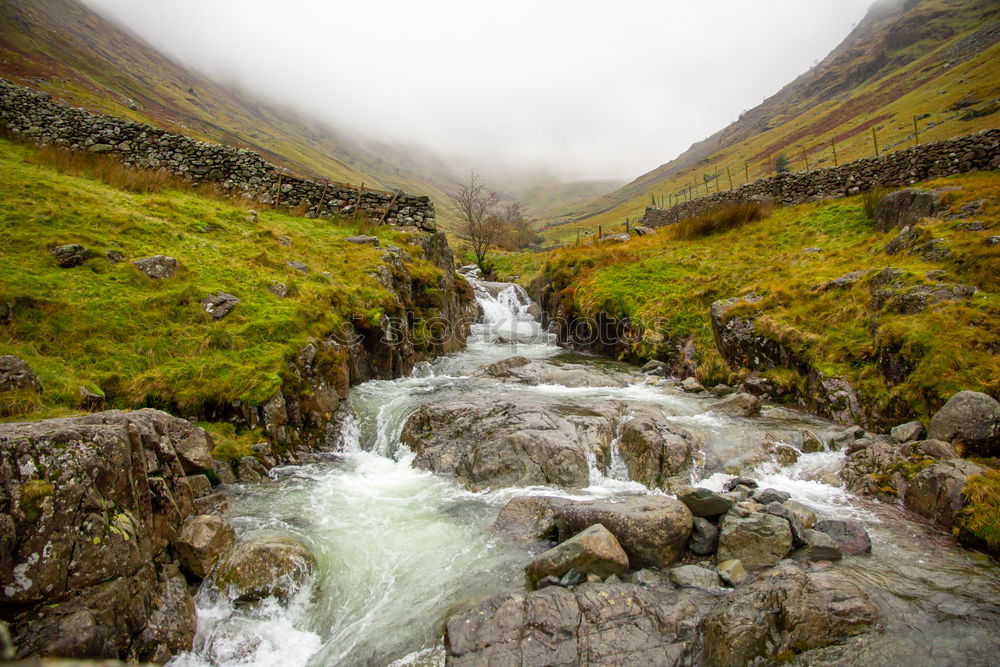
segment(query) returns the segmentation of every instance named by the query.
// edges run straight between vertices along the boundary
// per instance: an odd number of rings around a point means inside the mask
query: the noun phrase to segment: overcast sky
[[[173,57],[215,78],[239,83],[249,91],[372,137],[422,145],[442,155],[470,159],[476,164],[552,170],[573,178],[633,178],[673,158],[763,100],[829,53],[862,17],[872,0],[658,0],[552,0],[480,2],[473,0],[84,0],[85,4],[115,18]]]

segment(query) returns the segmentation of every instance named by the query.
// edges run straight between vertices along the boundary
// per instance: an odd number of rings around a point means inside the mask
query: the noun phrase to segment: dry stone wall
[[[262,204],[302,208],[309,217],[353,214],[359,210],[370,219],[387,224],[414,225],[424,229],[435,229],[435,211],[429,197],[367,189],[339,183],[317,181],[290,175],[281,168],[267,162],[254,151],[200,141],[145,124],[95,113],[53,102],[48,94],[0,79],[0,122],[11,133],[42,145],[56,145],[71,149],[111,154],[130,166],[164,170],[195,183],[214,183],[233,197],[246,197]]]
[[[651,227],[667,225],[708,211],[719,206],[736,203],[758,197],[769,197],[785,204],[795,204],[822,198],[848,196],[876,187],[901,187],[932,178],[978,170],[1000,169],[1000,129],[993,129],[948,140],[929,143],[880,156],[858,160],[841,166],[802,172],[786,173],[753,182],[735,189],[693,199],[666,209],[647,207],[640,224]]]

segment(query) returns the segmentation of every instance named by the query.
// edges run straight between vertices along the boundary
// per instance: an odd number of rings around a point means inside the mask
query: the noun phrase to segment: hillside
[[[903,2],[882,0],[876,3],[848,37],[820,63],[724,129],[695,144],[683,154],[612,193],[583,206],[563,211],[559,218],[567,223],[547,232],[550,238],[564,240],[575,238],[577,228],[609,227],[641,215],[652,197],[682,196],[689,187],[696,194],[736,186],[770,174],[774,157],[785,153],[793,170],[821,167],[834,164],[833,144],[838,164],[874,154],[871,131],[876,130],[880,152],[913,145],[915,116],[921,142],[947,138],[998,126],[1000,103],[1000,70],[995,66],[1000,56],[1000,9],[993,1],[913,0]]]

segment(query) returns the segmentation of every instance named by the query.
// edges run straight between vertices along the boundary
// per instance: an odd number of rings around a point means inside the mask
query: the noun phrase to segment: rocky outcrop
[[[34,393],[41,393],[43,389],[42,384],[26,362],[17,357],[9,355],[0,356],[0,393],[23,391]]]
[[[628,420],[620,430],[619,451],[628,471],[630,479],[637,481],[651,489],[673,490],[685,484],[700,447],[698,439],[688,431],[654,416],[640,415]]]
[[[932,191],[915,188],[905,188],[886,195],[874,206],[875,230],[879,232],[886,232],[896,227],[901,228],[914,225],[924,218],[934,215],[941,207],[941,196],[939,192]]]
[[[561,510],[575,501],[562,498],[545,496],[519,496],[509,501],[501,510],[492,527],[494,531],[516,542],[523,544],[544,541],[556,541],[558,537],[556,518]]]
[[[448,665],[679,665],[746,665],[758,660],[774,660],[780,655],[824,646],[865,631],[878,621],[878,610],[866,593],[853,584],[826,572],[807,574],[789,561],[724,597],[711,597],[695,589],[658,591],[631,584],[587,583],[571,589],[552,587],[533,592],[500,595],[468,606],[452,615],[445,624],[445,645]]]
[[[131,262],[138,270],[148,277],[153,279],[162,280],[173,277],[179,269],[179,263],[175,258],[163,255],[155,255]]]
[[[534,361],[515,356],[487,365],[476,372],[476,376],[493,378],[528,385],[553,384],[568,387],[620,387],[626,384],[623,378],[614,376],[604,370],[577,364],[563,364],[557,365],[540,361]]]
[[[20,655],[114,658],[161,661],[190,646],[195,626],[194,607],[185,580],[173,564],[176,554],[174,545],[184,518],[194,513],[193,494],[187,475],[199,475],[211,467],[208,438],[202,430],[160,411],[146,409],[130,413],[113,411],[66,419],[0,425],[0,524],[4,533],[0,545],[0,618],[10,623]]]
[[[613,574],[622,574],[628,569],[629,559],[613,534],[600,524],[596,524],[587,528],[537,556],[526,566],[525,571],[529,581],[535,583],[547,576],[561,577],[572,569],[584,576],[592,574],[603,579]]]
[[[64,268],[71,268],[82,265],[93,254],[85,247],[78,244],[67,244],[52,248],[50,251],[59,267]]]
[[[189,574],[198,579],[203,579],[209,575],[220,558],[228,552],[235,542],[235,533],[231,526],[218,515],[197,515],[188,518],[184,523],[174,544],[174,548],[182,568]]]
[[[295,539],[285,536],[273,536],[252,539],[240,545],[219,563],[215,575],[216,585],[234,601],[242,603],[255,602],[271,596],[285,603],[308,582],[316,567],[315,558],[307,548]]]
[[[965,506],[965,500],[961,493],[969,476],[983,473],[986,469],[970,461],[959,458],[935,463],[921,470],[908,484],[903,495],[904,504],[909,509],[931,520],[943,528],[951,528],[959,511]]]
[[[960,444],[966,455],[975,455],[987,457],[1000,455],[1000,402],[985,393],[970,391],[960,391],[951,397],[944,406],[933,415],[928,428],[928,438]]]

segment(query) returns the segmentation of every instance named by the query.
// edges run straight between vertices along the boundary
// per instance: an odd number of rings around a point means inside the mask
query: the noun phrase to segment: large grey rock
[[[743,518],[732,511],[724,516],[721,524],[717,558],[720,562],[732,559],[739,559],[748,570],[756,570],[773,566],[786,557],[792,549],[792,534],[789,524],[785,519],[765,513],[753,513]]]
[[[140,259],[132,262],[137,269],[148,277],[155,279],[166,279],[172,277],[177,273],[179,266],[178,262],[175,258],[163,255],[155,255],[150,257]]]
[[[185,571],[200,579],[207,577],[221,557],[231,548],[235,541],[235,533],[231,526],[220,517],[212,515],[196,515],[186,519],[174,544],[180,564]]]
[[[579,364],[554,364],[544,361],[532,360],[522,357],[512,357],[482,367],[475,371],[475,375],[528,385],[553,384],[569,387],[620,387],[626,384],[624,378],[595,367]]]
[[[912,479],[906,489],[904,496],[904,503],[907,508],[914,512],[930,519],[944,528],[951,528],[957,514],[966,504],[961,492],[968,477],[985,472],[985,468],[968,460],[960,459],[953,459],[935,463],[925,468]]]
[[[512,499],[502,508],[493,525],[493,530],[517,542],[528,543],[546,540],[554,541],[559,537],[555,519],[561,509],[574,502],[568,499],[545,496],[521,496]]]
[[[767,513],[784,519],[788,522],[792,535],[792,541],[794,546],[802,546],[805,542],[805,532],[806,528],[802,525],[798,512],[780,502],[771,502],[763,507],[763,511]]]
[[[24,391],[38,393],[43,391],[42,384],[26,362],[19,358],[11,355],[0,356],[0,392]]]
[[[628,567],[629,559],[613,534],[600,524],[596,524],[583,530],[567,540],[540,554],[526,566],[525,571],[529,580],[533,583],[546,576],[562,577],[573,568],[583,576],[591,574],[604,578],[613,574],[622,574]]]
[[[719,588],[723,585],[719,576],[715,571],[696,565],[685,565],[670,569],[670,577],[672,582],[679,587],[683,588],[688,587],[711,589]]]
[[[842,559],[843,553],[834,539],[826,533],[816,530],[805,530],[803,534],[803,545],[793,552],[792,558],[797,560],[820,561],[836,561]]]
[[[21,655],[80,657],[133,656],[137,659],[165,661],[178,652],[190,649],[195,627],[194,606],[182,577],[165,563],[173,559],[171,551],[183,518],[195,510],[177,449],[195,426],[160,411],[145,409],[132,412],[110,411],[72,418],[0,425],[0,462],[0,502],[0,600]]]
[[[201,308],[215,320],[221,319],[230,313],[236,305],[240,303],[240,299],[231,294],[223,292],[216,292],[208,295],[201,300]]]
[[[853,555],[858,555],[871,552],[872,546],[871,540],[864,526],[860,521],[852,519],[825,519],[816,523],[815,530],[825,533],[835,541],[843,553]]]
[[[552,485],[567,488],[582,488],[589,484],[588,454],[607,449],[613,436],[610,421],[600,416],[562,416],[547,406],[523,402],[473,400],[441,402],[420,407],[408,419],[402,432],[402,441],[415,452],[414,466],[438,472],[455,475],[473,490],[511,486]]]
[[[272,537],[256,538],[242,544],[232,551],[218,564],[215,577],[220,588],[233,600],[239,602],[253,602],[272,596],[281,602],[287,602],[311,577],[315,569],[315,558],[305,546],[291,537]]]
[[[885,232],[895,227],[905,227],[914,225],[924,218],[934,215],[941,207],[941,196],[938,192],[911,188],[906,188],[888,194],[877,203],[874,210],[875,222],[874,226],[876,231]]]
[[[717,413],[738,417],[745,417],[754,415],[760,413],[760,402],[757,397],[749,393],[739,393],[727,397],[708,406],[708,410]]]
[[[91,251],[79,244],[69,244],[67,245],[61,245],[51,249],[50,252],[54,257],[58,265],[62,268],[72,268],[81,265],[87,261],[92,255]]]
[[[699,447],[698,439],[688,431],[654,416],[640,415],[627,421],[622,428],[619,443],[619,451],[626,465],[631,479],[640,482],[648,488],[669,490],[684,483],[688,478]]]
[[[1000,402],[985,393],[971,391],[960,391],[950,398],[946,404],[931,418],[927,438],[960,443],[966,455],[991,456],[1000,456]]]
[[[605,501],[577,502],[563,509],[556,519],[560,538],[564,539],[595,523],[603,524],[617,539],[629,557],[629,565],[633,570],[648,566],[655,567],[664,567],[674,562],[683,552],[692,528],[693,516],[684,504],[669,496],[631,496],[619,502]]]
[[[687,506],[695,517],[712,517],[726,513],[734,504],[732,499],[705,488],[688,487],[680,490],[676,497]]]

